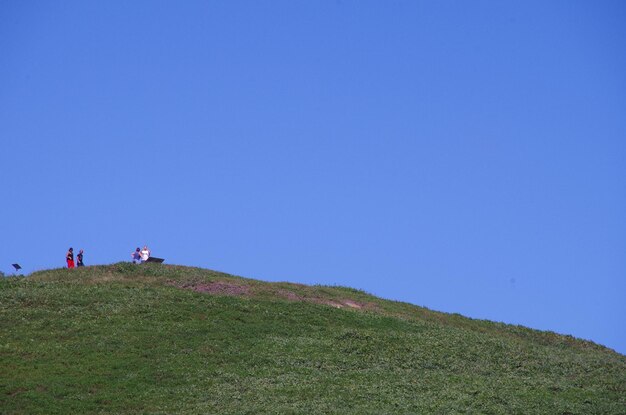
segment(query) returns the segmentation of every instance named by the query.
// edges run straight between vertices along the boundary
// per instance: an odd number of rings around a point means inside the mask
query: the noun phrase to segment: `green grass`
[[[382,300],[355,289],[262,282],[195,268],[146,264],[141,266],[123,263],[72,270],[61,269],[39,272],[25,278],[5,278],[0,281],[0,414],[66,414],[75,413],[130,414],[210,413],[239,414],[277,413],[395,414],[626,414],[626,357],[596,344],[560,335],[432,311],[404,303]],[[236,295],[197,292],[191,288],[214,287],[236,287]]]

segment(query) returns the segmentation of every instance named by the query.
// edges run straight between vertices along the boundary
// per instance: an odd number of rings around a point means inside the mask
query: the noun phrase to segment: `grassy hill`
[[[626,357],[593,343],[551,333],[430,311],[410,304],[387,301],[350,288],[261,282],[196,268],[161,265],[120,263],[72,270],[61,269],[38,272],[26,278],[7,278],[0,280],[0,414],[72,414],[76,413],[145,414],[196,413],[253,414],[264,413],[411,414],[626,414]]]

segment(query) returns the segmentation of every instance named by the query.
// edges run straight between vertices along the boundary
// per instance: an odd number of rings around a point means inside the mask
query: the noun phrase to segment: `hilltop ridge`
[[[264,282],[204,269],[172,265],[118,263],[72,270],[58,269],[36,272],[25,278],[8,278],[0,281],[0,368],[0,409],[5,413],[391,413],[621,413],[626,409],[626,357],[600,345],[568,336],[428,310],[414,305],[386,300],[352,288]]]

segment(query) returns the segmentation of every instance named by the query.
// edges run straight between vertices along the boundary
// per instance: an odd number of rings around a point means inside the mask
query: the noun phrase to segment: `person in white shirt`
[[[146,262],[150,256],[151,252],[148,248],[146,244],[141,251],[141,260],[142,262]]]

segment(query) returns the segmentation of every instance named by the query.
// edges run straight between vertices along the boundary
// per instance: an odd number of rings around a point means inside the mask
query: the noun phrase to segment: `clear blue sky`
[[[444,311],[574,335],[626,352],[626,1],[214,1],[5,1],[0,1],[0,180],[3,198],[0,210],[0,271],[11,273],[11,262],[20,262],[26,272],[63,266],[67,247],[84,248],[87,265],[129,260],[131,249],[146,244],[168,263],[199,266],[259,279],[352,286],[385,297]]]

